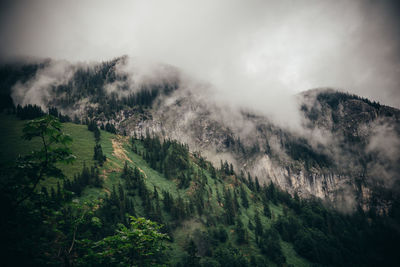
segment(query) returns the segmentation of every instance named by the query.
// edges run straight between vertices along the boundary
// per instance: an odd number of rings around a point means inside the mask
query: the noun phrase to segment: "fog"
[[[370,98],[391,106],[400,107],[400,52],[399,8],[391,1],[253,1],[171,1],[6,1],[2,3],[0,22],[0,55],[2,60],[25,56],[37,58],[52,58],[73,61],[102,61],[126,54],[140,62],[159,62],[173,65],[199,80],[211,84],[214,98],[225,100],[233,105],[239,105],[265,112],[277,121],[293,124],[298,123],[297,107],[292,97],[297,92],[316,87],[334,87]]]
[[[237,170],[243,167],[260,178],[260,182],[279,181],[282,186],[286,186],[284,163],[290,164],[291,160],[276,132],[268,132],[268,146],[281,162],[282,166],[264,155],[245,160],[219,146],[228,132],[240,138],[245,146],[266,145],[264,136],[258,136],[256,118],[250,119],[243,114],[252,111],[277,126],[284,128],[297,137],[304,137],[315,151],[329,156],[343,170],[363,171],[356,157],[340,148],[343,138],[322,127],[310,128],[304,127],[305,118],[300,114],[296,96],[299,92],[313,88],[333,88],[357,94],[400,109],[400,8],[394,1],[349,0],[269,1],[173,1],[18,1],[2,2],[0,8],[0,61],[6,62],[17,58],[32,59],[54,58],[31,79],[23,83],[19,82],[13,87],[12,98],[18,104],[38,104],[45,110],[55,96],[53,88],[69,82],[78,68],[95,68],[99,62],[127,55],[116,64],[115,73],[128,78],[104,84],[106,93],[125,96],[148,82],[168,83],[177,79],[181,88],[159,102],[154,114],[155,118],[132,129],[144,131],[149,128],[156,132],[165,132],[172,138],[188,144],[194,150],[200,150],[210,160],[219,165],[220,158],[232,162]],[[400,140],[392,119],[360,126],[366,136],[366,155],[376,155],[379,160],[368,166],[369,178],[391,189],[399,178]],[[341,183],[342,178],[332,178],[338,190],[335,201],[341,211],[353,211],[356,196],[353,186]],[[84,98],[66,109],[60,109],[64,114],[81,116],[87,107],[99,105]],[[302,190],[318,195],[318,186],[312,187],[298,174],[297,186]],[[332,126],[332,117],[328,113],[323,122]],[[314,98],[309,98],[310,103],[303,99],[304,104],[314,105]],[[222,128],[212,126],[217,121]]]

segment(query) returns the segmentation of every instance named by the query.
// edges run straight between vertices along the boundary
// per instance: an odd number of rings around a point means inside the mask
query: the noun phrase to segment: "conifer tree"
[[[239,217],[236,221],[235,230],[235,231],[237,238],[237,243],[239,244],[243,244],[247,243],[247,233],[245,228],[244,227],[243,223]]]
[[[187,257],[185,262],[185,266],[194,266],[192,267],[200,266],[199,263],[200,258],[197,255],[197,249],[196,245],[193,240],[194,239],[190,239],[188,246],[187,244],[186,252],[188,253],[188,257]]]
[[[259,214],[258,211],[256,211],[254,219],[255,225],[255,232],[256,236],[261,236],[263,233],[263,229],[260,217],[259,218]]]
[[[270,208],[268,204],[269,203],[264,203],[263,207],[263,211],[264,215],[268,218],[271,218],[272,216]]]
[[[259,181],[257,175],[255,178],[255,188],[257,192],[260,192],[261,187],[260,186]]]
[[[235,211],[231,193],[229,189],[225,189],[227,190],[224,190],[224,203],[225,215],[226,223],[229,225],[233,225],[234,223]]]
[[[254,191],[254,184],[251,176],[249,172],[248,174],[248,178],[247,180],[248,186],[251,191]]]
[[[240,189],[240,194],[242,202],[243,207],[247,209],[249,206],[248,197],[247,199],[247,194],[243,186],[241,184]]]

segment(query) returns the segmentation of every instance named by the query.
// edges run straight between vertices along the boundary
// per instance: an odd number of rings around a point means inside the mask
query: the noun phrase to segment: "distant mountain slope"
[[[400,147],[399,142],[399,110],[357,96],[326,89],[311,90],[298,95],[299,109],[302,126],[292,129],[280,126],[261,113],[232,107],[212,100],[205,84],[198,83],[187,85],[190,79],[172,66],[153,66],[150,72],[144,72],[136,66],[131,67],[132,61],[125,56],[104,63],[88,64],[74,64],[50,60],[30,65],[14,65],[2,67],[0,77],[16,77],[5,79],[1,89],[4,95],[13,97],[15,102],[21,104],[33,103],[43,107],[54,106],[77,122],[92,118],[100,126],[113,125],[119,133],[131,136],[135,133],[144,135],[148,131],[161,137],[172,138],[188,144],[192,151],[200,151],[216,165],[222,159],[233,163],[235,170],[249,172],[263,182],[273,181],[277,185],[292,194],[296,193],[302,197],[316,196],[326,200],[344,211],[351,211],[360,205],[365,211],[372,207],[384,213],[390,203],[387,191],[398,192]],[[11,107],[9,103],[2,107]]]
[[[255,213],[262,213],[263,205],[259,197],[252,200],[254,192],[247,188],[246,183],[231,175],[221,174],[217,169],[218,178],[211,175],[212,166],[198,155],[187,154],[187,166],[176,169],[178,173],[169,175],[168,179],[161,173],[150,166],[152,164],[148,156],[155,152],[150,147],[160,141],[151,138],[133,139],[101,131],[101,139],[100,143],[107,158],[103,167],[98,167],[103,186],[99,187],[79,181],[80,187],[71,186],[69,182],[61,182],[61,190],[53,178],[40,185],[62,194],[64,200],[83,203],[100,200],[105,207],[100,209],[94,215],[100,218],[103,226],[102,233],[115,228],[117,223],[125,223],[125,213],[152,219],[166,224],[164,229],[171,237],[170,258],[168,262],[174,265],[181,261],[185,261],[188,239],[193,239],[198,247],[198,255],[206,260],[213,256],[210,246],[222,252],[236,251],[236,257],[248,264],[249,254],[256,258],[259,264],[273,263],[276,259],[260,252],[254,238],[247,225],[252,221]],[[90,167],[93,163],[92,157],[87,157],[86,149],[93,153],[94,140],[93,133],[87,130],[87,126],[65,123],[65,132],[71,135],[75,143],[72,147],[77,159],[73,166],[63,168],[73,185],[79,176],[84,163]],[[2,122],[6,122],[7,130],[12,129],[12,134],[3,134],[1,141],[2,152],[1,165],[11,163],[17,154],[29,154],[31,149],[37,149],[40,144],[25,142],[23,146],[18,146],[22,132],[22,124],[27,121],[19,121],[13,116],[1,114]],[[226,211],[223,207],[229,200],[224,197],[227,191],[231,194],[233,183],[242,186],[243,193],[251,201],[246,209],[235,207],[235,211],[229,211],[238,215],[243,222],[246,231],[245,242],[237,244],[234,223],[225,224]],[[308,262],[297,255],[290,243],[276,239],[275,241],[281,260],[306,266]],[[282,211],[282,204],[271,202],[268,207],[273,217],[261,217],[265,227],[270,226]],[[179,144],[172,142],[168,152],[171,156],[188,152],[178,150]],[[130,184],[134,170],[139,170],[143,184]],[[124,198],[112,204],[114,194]],[[235,189],[235,200],[238,204],[239,187]],[[186,177],[188,183],[182,184],[182,177]],[[127,208],[130,202],[134,209]],[[167,198],[171,206],[167,207]],[[74,197],[70,200],[71,191]]]
[[[64,123],[65,132],[70,134],[75,143],[72,148],[77,158],[76,167],[86,162],[86,169],[64,168],[69,178],[56,187],[53,181],[43,183],[52,193],[37,192],[38,202],[47,209],[54,209],[55,218],[43,217],[45,230],[59,229],[51,235],[40,235],[39,227],[35,228],[33,239],[19,239],[6,248],[11,251],[16,246],[17,251],[26,244],[34,244],[35,249],[27,248],[22,251],[27,256],[13,262],[27,260],[44,264],[63,264],[67,260],[72,264],[82,265],[93,264],[94,255],[85,255],[89,239],[97,240],[113,233],[119,224],[127,224],[127,214],[150,219],[164,225],[163,231],[169,235],[167,264],[171,266],[197,264],[201,266],[236,266],[281,266],[285,264],[297,266],[309,266],[313,263],[338,266],[349,265],[389,265],[397,262],[396,246],[399,236],[393,223],[398,221],[398,202],[388,210],[388,217],[381,217],[372,212],[367,215],[360,210],[351,215],[344,215],[324,206],[318,200],[300,200],[297,196],[292,197],[272,184],[260,185],[259,180],[249,174],[235,171],[228,162],[223,162],[220,167],[215,167],[198,153],[190,153],[187,145],[168,139],[160,139],[149,132],[128,137],[100,131],[100,144],[107,159],[103,165],[89,171],[88,152],[94,144],[95,135],[87,129],[93,126]],[[1,139],[3,150],[13,152],[16,148],[21,154],[37,148],[37,144],[28,142],[22,147],[17,145],[22,123],[12,115],[2,115],[2,121],[7,123],[7,129],[14,129],[13,135],[3,135]],[[4,181],[5,168],[1,170],[0,182]],[[82,207],[90,207],[85,213],[80,214]],[[18,231],[31,231],[29,227],[22,227]],[[38,249],[41,256],[29,253]],[[69,245],[76,239],[75,247]],[[67,227],[78,223],[79,227]],[[31,238],[31,232],[24,233]],[[382,249],[376,251],[376,245]],[[1,163],[5,163],[3,156]],[[40,238],[35,238],[38,233]]]
[[[349,211],[359,204],[369,210],[371,198],[383,199],[383,195],[375,196],[375,192],[387,191],[394,188],[398,192],[400,147],[399,142],[399,110],[383,106],[358,97],[334,91],[315,91],[306,93],[299,99],[304,116],[301,129],[294,131],[280,127],[261,114],[237,110],[232,110],[227,107],[208,103],[188,92],[178,90],[170,96],[162,98],[148,111],[152,119],[139,120],[134,116],[120,117],[119,127],[129,133],[150,131],[188,143],[193,150],[200,150],[217,165],[220,158],[232,161],[238,170],[243,169],[250,172],[262,181],[272,181],[284,189],[292,193],[296,192],[305,197],[312,195],[332,201],[338,208]],[[383,211],[391,200],[384,200],[373,208]],[[372,192],[371,188],[378,189]]]

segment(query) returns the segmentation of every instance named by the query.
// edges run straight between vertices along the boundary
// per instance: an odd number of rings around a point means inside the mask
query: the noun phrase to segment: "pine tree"
[[[258,211],[256,211],[254,219],[255,225],[255,235],[257,236],[261,236],[263,233],[263,228],[260,217],[259,218],[259,214]]]
[[[232,225],[234,224],[234,220],[235,214],[234,206],[231,193],[229,189],[225,189],[227,190],[224,190],[224,202],[225,216],[226,222],[228,225]]]
[[[245,228],[244,227],[243,223],[239,217],[236,221],[235,231],[237,238],[237,243],[239,244],[243,244],[247,243],[247,233]]]
[[[103,164],[106,160],[106,156],[103,154],[101,145],[98,143],[97,142],[94,148],[94,154],[93,159],[98,161],[96,162],[98,162],[101,167]]]
[[[257,175],[255,178],[255,188],[257,192],[260,192],[260,188],[261,190],[259,182]]]
[[[235,174],[234,171],[233,165],[231,162],[230,166],[230,170],[229,171],[230,175],[234,175]]]
[[[199,262],[200,258],[196,255],[197,253],[197,249],[196,245],[193,240],[194,239],[191,239],[186,249],[186,251],[188,254],[188,256],[185,262],[185,266],[199,266]]]
[[[172,195],[168,192],[167,191],[163,191],[163,201],[164,209],[168,212],[170,212],[172,208],[174,202],[173,199]]]
[[[239,205],[237,194],[236,190],[233,190],[234,196],[233,200],[234,208],[235,212],[236,212],[238,211],[240,206]]]
[[[210,169],[211,177],[214,179],[218,178],[217,177],[216,171],[214,167],[211,165]]]
[[[268,218],[271,218],[272,216],[270,208],[268,204],[269,203],[264,203],[264,206],[263,211],[264,215]]]
[[[240,194],[242,202],[243,207],[247,209],[249,206],[249,204],[246,191],[245,190],[242,185],[241,187],[240,185]]]
[[[251,176],[249,172],[248,174],[248,178],[247,180],[249,189],[252,191],[254,191],[254,184]]]

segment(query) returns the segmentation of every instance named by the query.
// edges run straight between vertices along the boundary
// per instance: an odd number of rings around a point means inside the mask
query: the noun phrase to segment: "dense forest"
[[[191,153],[187,145],[168,139],[162,139],[148,131],[143,135],[135,133],[132,137],[125,137],[101,130],[97,124],[89,120],[83,125],[73,124],[56,110],[52,109],[45,113],[37,107],[16,107],[16,115],[2,115],[16,125],[20,122],[16,118],[23,119],[22,137],[28,144],[32,143],[32,151],[2,163],[0,184],[2,261],[2,266],[152,266],[156,265],[187,266],[367,266],[396,266],[399,261],[397,246],[400,236],[396,228],[400,220],[400,202],[396,197],[386,215],[377,214],[372,210],[366,213],[361,209],[352,214],[342,214],[324,205],[317,199],[300,199],[297,195],[292,196],[272,184],[261,184],[257,178],[234,168],[231,163],[222,161],[219,167],[214,166],[198,153]],[[76,164],[80,159],[74,155],[71,144],[83,136],[65,134],[63,130],[67,122],[70,127],[87,131],[95,146],[91,148],[93,166],[84,163],[80,171],[69,177],[64,174],[62,164]],[[121,150],[125,156],[116,157],[116,140],[122,140]],[[48,183],[52,178],[56,183]]]
[[[88,103],[97,104],[84,106],[84,113],[91,118],[100,117],[104,119],[109,119],[114,117],[116,113],[126,108],[138,107],[138,111],[143,112],[143,109],[152,105],[153,101],[161,94],[168,94],[175,90],[179,85],[179,78],[172,79],[167,82],[163,81],[140,84],[140,88],[135,89],[136,92],[132,92],[128,78],[128,74],[118,72],[117,67],[118,64],[123,64],[128,59],[125,57],[119,57],[112,60],[92,65],[84,65],[74,66],[66,64],[65,68],[74,68],[73,76],[65,83],[54,85],[49,85],[48,93],[53,96],[45,100],[47,106],[57,107],[60,109],[69,109],[80,108],[80,101],[85,98]],[[0,66],[0,110],[15,108],[11,95],[13,87],[17,85],[23,85],[35,79],[40,79],[43,71],[53,68],[55,64],[63,64],[50,60],[44,60],[27,64],[17,63],[11,63]],[[114,83],[118,84],[116,92],[108,92],[106,86]],[[38,98],[42,97],[39,92]]]

